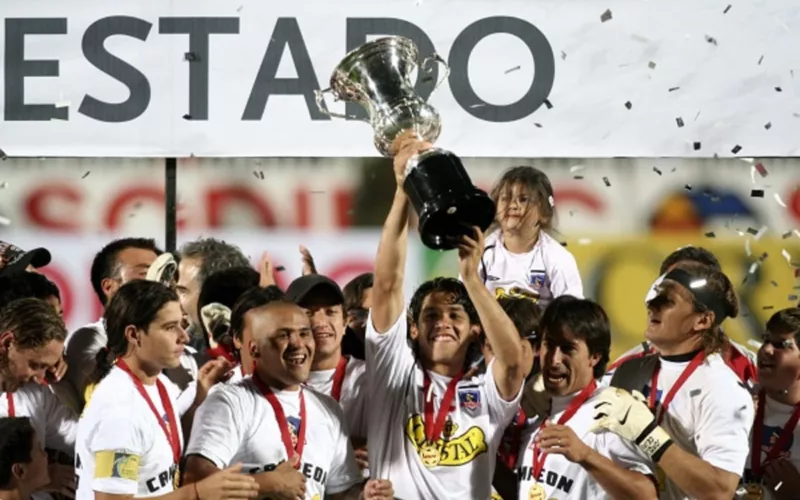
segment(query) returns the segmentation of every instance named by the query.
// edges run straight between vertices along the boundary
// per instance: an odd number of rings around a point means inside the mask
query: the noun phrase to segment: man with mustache
[[[29,417],[44,447],[64,453],[71,457],[74,453],[77,424],[77,416],[61,403],[48,387],[38,384],[46,372],[62,359],[66,329],[61,316],[46,301],[30,298],[13,301],[0,312],[0,417]],[[74,469],[70,466],[51,464],[50,469],[51,483],[45,491],[69,493],[74,487]],[[39,492],[34,498],[50,498]]]
[[[593,409],[602,387],[598,382],[608,361],[611,336],[608,318],[604,310],[595,302],[562,295],[548,305],[541,320],[542,336],[540,358],[545,389],[553,398],[546,415],[534,417],[523,431],[519,451],[519,498],[542,499],[546,498],[619,499],[625,498],[654,499],[658,497],[652,469],[647,458],[633,446],[613,434],[596,435],[588,431],[593,423]]]
[[[248,339],[245,348],[255,362],[255,370],[252,375],[234,384],[224,386],[211,393],[196,415],[187,454],[186,472],[188,482],[200,480],[233,463],[240,462],[258,483],[260,495],[274,498],[296,500],[300,498],[308,500],[324,498],[338,500],[361,498],[375,500],[393,498],[391,482],[370,480],[365,484],[354,458],[340,406],[331,398],[305,388],[315,351],[315,343],[310,321],[305,311],[287,300],[275,300],[262,292],[262,302],[254,300],[256,294],[248,293],[239,300],[248,302],[248,309],[235,305],[231,323],[243,324],[243,338]]]
[[[758,376],[761,387],[757,397],[755,421],[751,435],[751,446],[743,481],[745,498],[763,498],[767,500],[794,500],[800,493],[800,428],[797,423],[800,418],[800,308],[795,307],[778,311],[768,320],[762,346],[758,353]]]
[[[368,466],[366,443],[366,424],[364,416],[364,398],[366,390],[364,377],[366,370],[365,362],[342,354],[342,342],[345,334],[346,320],[344,309],[344,295],[338,285],[328,277],[317,274],[309,274],[293,281],[286,290],[287,298],[301,307],[309,317],[315,344],[315,351],[310,373],[306,385],[312,389],[331,397],[341,405],[360,467],[365,470]]]
[[[459,266],[463,282],[453,278],[437,278],[421,285],[411,299],[408,316],[403,293],[409,219],[409,199],[403,189],[406,167],[411,158],[432,146],[412,139],[404,142],[394,160],[397,187],[391,209],[385,221],[376,258],[371,310],[366,333],[368,396],[368,433],[370,473],[374,477],[391,479],[400,499],[489,498],[500,436],[516,413],[526,370],[523,366],[521,340],[516,328],[484,284],[478,273],[484,242],[483,233],[477,228],[459,241]],[[484,374],[465,379],[463,374],[470,366],[469,352],[477,345],[482,330],[493,348],[494,358]],[[412,346],[407,342],[409,327]]]

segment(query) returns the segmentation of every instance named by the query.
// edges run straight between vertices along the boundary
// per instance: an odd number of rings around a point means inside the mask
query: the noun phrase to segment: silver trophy
[[[418,50],[412,41],[405,37],[391,36],[369,42],[348,53],[332,73],[329,88],[316,92],[316,102],[321,112],[336,118],[350,118],[345,115],[328,111],[323,95],[330,92],[336,101],[357,102],[365,109],[374,132],[374,145],[383,156],[390,157],[395,154],[397,137],[411,135],[422,141],[434,143],[442,130],[439,112],[416,93],[411,76],[416,68],[424,69],[430,62],[438,62],[446,66],[446,74],[434,90],[449,76],[449,68],[439,56],[434,54],[419,62]],[[419,217],[419,233],[424,244],[432,249],[445,250],[454,248],[462,235],[471,234],[473,225],[486,230],[495,218],[495,205],[487,194],[473,185],[459,158],[451,152],[433,148],[412,157],[408,163],[403,187]]]

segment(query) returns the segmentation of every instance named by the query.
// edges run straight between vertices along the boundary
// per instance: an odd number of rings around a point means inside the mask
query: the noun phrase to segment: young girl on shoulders
[[[555,212],[553,190],[550,180],[543,172],[531,166],[519,166],[506,170],[493,189],[491,195],[496,204],[497,210],[495,222],[486,239],[486,245],[479,271],[488,289],[498,296],[525,296],[533,298],[544,307],[557,296],[570,295],[583,299],[582,283],[575,259],[569,251],[548,233],[553,227]]]

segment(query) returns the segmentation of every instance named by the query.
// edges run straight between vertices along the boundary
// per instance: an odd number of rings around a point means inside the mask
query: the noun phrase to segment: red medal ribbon
[[[178,433],[177,420],[172,404],[166,389],[162,382],[156,378],[156,384],[160,399],[169,423],[169,428],[162,417],[159,413],[140,379],[133,373],[124,360],[120,359],[115,364],[130,376],[137,390],[147,403],[162,429],[172,449],[173,454],[174,464],[179,464],[182,456],[181,449],[180,437]]]
[[[761,452],[766,401],[765,391],[762,389],[758,395],[758,406],[752,434],[751,445],[751,470],[760,478],[762,474]],[[791,416],[784,426],[772,447],[767,451],[767,455],[764,464],[776,459],[793,434],[800,418],[800,403],[795,405],[795,409]]]
[[[509,468],[515,470],[516,468],[517,458],[521,441],[521,435],[527,419],[525,412],[520,408],[510,426],[507,428],[503,438],[503,445],[498,453]]]
[[[590,398],[597,388],[597,381],[592,379],[592,382],[588,385],[571,401],[562,415],[557,421],[557,425],[565,425],[571,419],[581,406]],[[537,483],[548,454],[540,450],[538,443],[534,442],[533,449],[533,478]],[[545,420],[539,428],[539,433],[545,428],[547,424]]]
[[[271,388],[268,387],[254,371],[252,378],[255,384],[271,406],[275,415],[276,420],[280,429],[281,437],[287,456],[287,460],[291,460],[297,454],[298,461],[295,467],[299,469],[302,458],[305,441],[307,423],[305,402],[303,389],[301,387],[299,396],[300,400],[300,421],[299,428],[297,432],[297,443],[296,447],[292,444],[291,435],[287,418],[281,403]]]
[[[440,438],[444,429],[446,419],[449,414],[456,392],[456,387],[464,375],[463,371],[459,372],[448,384],[440,405],[438,413],[434,413],[434,405],[432,397],[428,397],[430,390],[431,380],[427,371],[424,371],[424,384],[423,388],[425,433],[427,442],[433,444]]]
[[[657,424],[660,424],[664,416],[667,412],[668,407],[678,391],[682,386],[705,359],[705,351],[700,351],[690,362],[688,366],[683,371],[667,394],[662,403],[660,412],[657,411],[657,394],[658,380],[660,369],[660,364],[655,368],[650,385],[649,404],[650,408],[656,416]]]
[[[342,389],[343,382],[344,380],[346,367],[349,361],[349,356],[341,356],[334,373],[333,378],[333,384],[332,388],[331,397],[338,402],[340,401]]]
[[[15,417],[15,404],[14,400],[13,395],[11,392],[7,392],[6,397],[8,405],[8,417]]]

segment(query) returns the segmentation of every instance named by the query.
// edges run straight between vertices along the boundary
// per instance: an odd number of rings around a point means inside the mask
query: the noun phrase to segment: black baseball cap
[[[319,291],[324,293],[331,297],[334,301],[332,305],[344,304],[344,296],[338,284],[326,276],[317,274],[310,274],[296,279],[287,287],[286,296],[290,301],[302,306],[302,304],[312,291]]]
[[[23,272],[31,265],[36,268],[44,267],[51,262],[51,254],[46,248],[37,248],[27,251],[7,242],[0,241],[0,276],[7,276]]]

